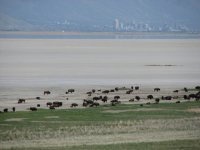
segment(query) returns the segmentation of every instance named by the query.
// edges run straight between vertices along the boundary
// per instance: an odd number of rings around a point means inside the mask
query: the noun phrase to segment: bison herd
[[[87,97],[87,98],[83,100],[81,105],[77,103],[74,102],[68,105],[72,108],[80,106],[85,107],[97,107],[101,104],[110,102],[111,106],[114,106],[121,103],[119,95],[114,95],[118,93],[124,94],[120,96],[126,95],[134,96],[127,101],[129,102],[140,101],[141,99],[145,100],[145,99],[149,100],[153,100],[154,98],[155,104],[157,104],[162,100],[183,99],[186,100],[195,99],[193,100],[199,101],[200,97],[200,86],[196,86],[194,91],[197,93],[191,93],[189,89],[185,87],[181,90],[175,90],[171,92],[175,94],[169,95],[159,96],[151,94],[150,94],[145,97],[144,98],[144,94],[141,96],[138,95],[143,93],[140,93],[134,92],[139,90],[142,89],[138,86],[134,86],[136,87],[131,86],[130,88],[124,87],[116,87],[112,89],[100,90],[102,89],[92,89],[92,90],[85,93]],[[46,106],[50,109],[54,109],[64,106],[63,102],[59,101],[48,101],[50,102],[46,102]],[[33,106],[28,109],[32,111],[37,111],[40,106],[40,104],[35,105],[37,106]],[[75,92],[75,89],[69,89],[64,93],[66,94],[70,94]],[[18,99],[18,104],[21,104],[26,102],[26,100],[24,99]],[[158,92],[162,90],[161,89],[157,87],[153,89],[153,92],[159,93]],[[43,94],[48,95],[52,93],[49,91],[44,91]],[[185,92],[183,95],[177,94],[181,91]],[[4,108],[3,112],[8,112],[8,108]],[[17,110],[13,106],[12,111],[14,112]],[[36,97],[37,100],[41,100],[41,97]],[[180,100],[179,100],[175,102],[180,104]],[[150,102],[145,103],[150,105]],[[141,107],[144,104],[140,104]],[[112,93],[111,95],[109,94]]]

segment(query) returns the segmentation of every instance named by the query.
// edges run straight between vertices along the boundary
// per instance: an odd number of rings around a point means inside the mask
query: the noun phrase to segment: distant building
[[[120,23],[118,19],[115,19],[115,30],[118,31],[120,30]]]

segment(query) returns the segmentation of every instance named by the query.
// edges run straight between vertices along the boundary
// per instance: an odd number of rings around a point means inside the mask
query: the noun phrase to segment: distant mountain
[[[9,30],[32,31],[39,31],[43,30],[52,31],[60,31],[64,30],[69,31],[110,31],[114,30],[118,27],[121,30],[141,30],[145,29],[149,31],[154,30],[183,30],[200,31],[200,0],[0,0],[0,30]],[[116,18],[118,21],[113,22]]]

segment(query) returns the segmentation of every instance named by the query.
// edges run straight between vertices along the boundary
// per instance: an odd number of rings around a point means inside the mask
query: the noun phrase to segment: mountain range
[[[148,29],[151,30],[155,27],[156,30],[163,26],[167,27],[182,26],[186,27],[189,31],[200,31],[200,0],[0,0],[0,30],[3,31],[73,31],[112,31],[115,27],[116,24],[115,19],[119,20],[121,26],[120,27],[128,30],[131,25],[137,26],[143,24],[147,26],[148,24]]]

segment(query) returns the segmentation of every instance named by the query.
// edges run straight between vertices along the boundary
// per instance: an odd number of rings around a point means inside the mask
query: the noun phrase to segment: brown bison
[[[18,102],[18,104],[23,103],[21,102],[25,103],[25,99],[19,99]]]
[[[160,88],[154,88],[154,93],[156,90],[156,92],[160,91]]]
[[[48,95],[52,93],[49,91],[44,91],[44,95],[47,94]]]
[[[75,92],[75,90],[73,89],[68,89],[68,92],[71,93]]]
[[[72,103],[70,107],[77,107],[79,105],[76,103]]]
[[[30,110],[33,111],[37,111],[37,108],[35,107],[30,107]]]

